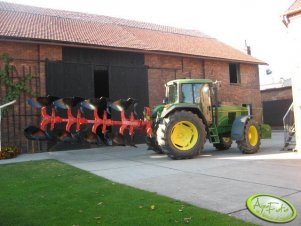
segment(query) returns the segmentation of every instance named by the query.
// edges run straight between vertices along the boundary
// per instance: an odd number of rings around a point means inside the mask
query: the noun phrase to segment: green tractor
[[[230,148],[234,139],[242,153],[250,154],[255,153],[259,150],[261,139],[266,139],[271,138],[271,129],[269,125],[257,123],[250,114],[250,109],[246,106],[227,106],[218,104],[217,97],[218,83],[214,83],[210,80],[206,79],[182,79],[170,81],[166,85],[166,97],[163,105],[156,106],[151,115],[153,136],[147,138],[147,143],[150,149],[158,153],[164,153],[173,159],[185,159],[192,158],[200,154],[207,139],[212,143],[217,150],[226,150]]]

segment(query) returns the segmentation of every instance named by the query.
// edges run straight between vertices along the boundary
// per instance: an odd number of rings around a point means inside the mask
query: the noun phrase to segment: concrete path
[[[146,145],[141,145],[137,148],[121,147],[115,147],[81,150],[22,155],[16,159],[0,161],[0,164],[23,161],[45,159],[49,158],[58,160],[114,181],[174,198],[205,208],[228,214],[235,217],[262,225],[277,225],[260,220],[249,213],[245,206],[246,199],[250,196],[258,193],[271,194],[283,197],[290,201],[297,208],[297,217],[293,222],[286,224],[292,226],[301,225],[301,154],[297,153],[279,151],[283,145],[283,133],[275,132],[272,140],[263,140],[261,151],[253,155],[244,155],[240,153],[235,144],[229,151],[217,151],[210,145],[206,145],[203,153],[199,158],[188,160],[170,160],[166,155],[159,155],[147,150]]]

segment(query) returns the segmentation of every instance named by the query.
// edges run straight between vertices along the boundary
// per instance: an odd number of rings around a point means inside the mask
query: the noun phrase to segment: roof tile
[[[292,14],[293,14],[298,11],[301,11],[301,0],[295,0],[295,1],[289,8],[286,12],[287,15]]]
[[[28,39],[32,40],[70,43],[84,45],[128,49],[135,49],[139,51],[150,52],[158,52],[188,55],[196,57],[218,58],[233,61],[247,62],[257,64],[265,63],[231,47],[198,31],[176,28],[167,26],[129,20],[98,15],[58,10],[0,2],[0,38]]]

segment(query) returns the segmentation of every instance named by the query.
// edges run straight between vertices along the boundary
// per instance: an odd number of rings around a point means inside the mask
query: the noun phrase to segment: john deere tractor
[[[250,109],[246,106],[231,106],[219,105],[217,99],[217,84],[208,79],[182,79],[170,81],[166,85],[166,97],[163,105],[156,106],[151,115],[153,133],[152,137],[148,137],[147,141],[148,147],[158,153],[165,153],[173,159],[183,159],[192,158],[200,154],[207,139],[212,143],[217,150],[226,150],[230,148],[234,139],[242,153],[250,154],[255,153],[259,150],[261,139],[271,138],[271,129],[269,125],[263,124],[259,124],[254,119],[250,113]]]

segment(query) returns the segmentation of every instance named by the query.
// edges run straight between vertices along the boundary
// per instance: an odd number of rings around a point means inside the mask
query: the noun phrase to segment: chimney
[[[245,41],[245,46],[246,50],[245,48],[247,54],[250,55],[251,55],[251,47],[248,45],[246,39]]]

